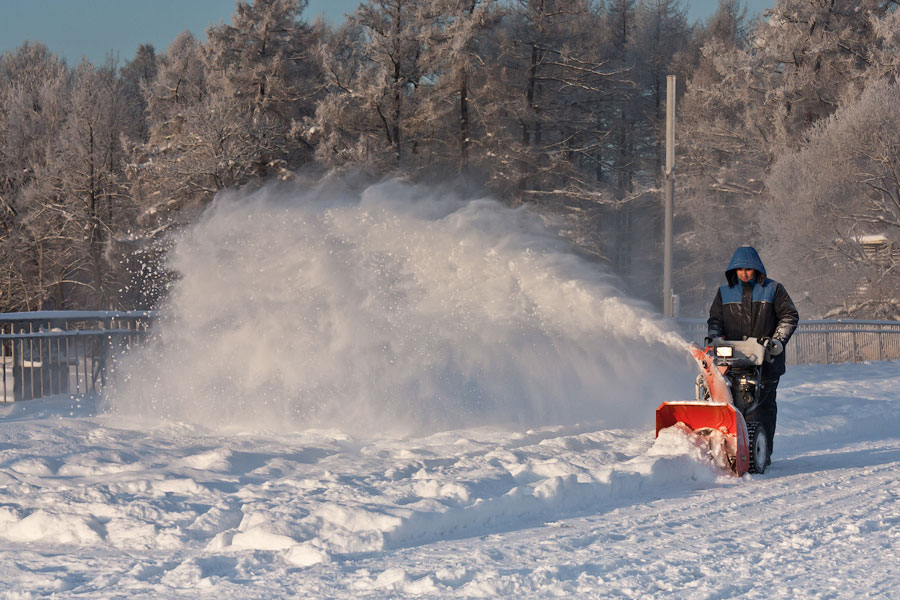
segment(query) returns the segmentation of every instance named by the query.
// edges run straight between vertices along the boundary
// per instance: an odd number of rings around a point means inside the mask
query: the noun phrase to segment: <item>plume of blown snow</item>
[[[169,266],[180,274],[151,341],[124,361],[111,401],[112,412],[160,420],[192,422],[219,428],[336,428],[350,432],[421,432],[483,424],[538,425],[596,421],[614,427],[649,423],[658,401],[672,399],[673,388],[690,397],[693,376],[683,340],[651,309],[621,293],[603,267],[582,257],[543,220],[525,208],[509,208],[490,198],[468,198],[449,189],[433,189],[392,180],[354,190],[331,180],[307,189],[295,184],[275,184],[253,191],[222,193],[177,244]]]

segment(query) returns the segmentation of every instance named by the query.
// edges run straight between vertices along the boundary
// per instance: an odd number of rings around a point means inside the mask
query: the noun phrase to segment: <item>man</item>
[[[750,337],[770,339],[769,345],[772,362],[763,364],[759,406],[755,411],[747,416],[747,422],[760,422],[765,428],[768,448],[767,465],[770,464],[777,415],[776,390],[780,377],[785,371],[785,356],[782,350],[796,328],[799,318],[798,312],[783,285],[766,277],[766,270],[756,250],[752,247],[744,246],[736,250],[726,270],[726,284],[720,287],[710,308],[708,323],[708,338],[723,338],[727,340],[740,340]]]

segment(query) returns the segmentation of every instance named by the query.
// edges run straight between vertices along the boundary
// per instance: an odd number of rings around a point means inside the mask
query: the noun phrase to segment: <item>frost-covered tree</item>
[[[146,142],[149,135],[149,127],[147,109],[147,103],[143,90],[155,80],[158,66],[154,47],[148,43],[139,45],[134,58],[123,66],[120,71],[122,100],[125,105],[125,115],[124,134],[136,143]]]
[[[678,155],[676,210],[684,231],[676,240],[679,252],[677,281],[685,281],[686,285],[677,287],[683,309],[690,314],[702,314],[708,309],[713,287],[721,283],[722,268],[737,245],[759,244],[758,215],[764,190],[763,180],[773,158],[766,123],[760,114],[750,67],[752,57],[748,49],[731,45],[723,40],[713,39],[702,48],[700,61],[695,77],[689,81],[678,111],[679,119],[677,131]]]
[[[899,65],[896,54],[884,46],[875,24],[897,7],[893,0],[781,0],[760,25],[754,37],[757,76],[763,96],[761,100],[772,128],[773,142],[783,147],[795,147],[803,138],[803,131],[820,119],[834,113],[843,95],[859,93],[875,72],[884,74],[893,71]]]
[[[671,74],[682,75],[679,62],[690,38],[683,7],[675,0],[642,0],[635,5],[630,32],[621,24],[614,29],[613,54],[622,65],[624,78],[617,88],[619,96],[613,104],[615,110],[606,118],[612,127],[608,155],[614,158],[611,171],[615,174],[615,196],[617,201],[606,214],[607,255],[612,258],[620,274],[630,283],[632,292],[657,297],[659,287],[651,273],[659,252],[654,244],[647,244],[647,228],[658,222],[659,204],[635,200],[645,195],[648,188],[659,189],[663,178],[667,76]],[[627,22],[627,3],[619,5],[619,13],[610,13],[609,22]]]
[[[306,0],[255,0],[251,2],[238,2],[231,23],[212,27],[207,30],[208,42],[204,50],[208,86],[211,94],[236,101],[239,107],[248,112],[248,125],[257,127],[256,136],[275,136],[270,145],[282,151],[273,153],[259,153],[256,167],[260,175],[287,165],[296,166],[309,158],[310,146],[300,133],[302,120],[312,115],[315,101],[321,90],[320,68],[315,54],[318,33],[300,18],[307,5]]]
[[[114,63],[98,69],[85,60],[73,71],[64,120],[52,141],[53,148],[45,164],[38,167],[35,178],[23,189],[20,234],[26,253],[33,255],[31,278],[41,297],[58,307],[85,306],[96,308],[111,308],[116,306],[117,255],[114,246],[117,233],[125,229],[131,212],[121,184],[123,165],[122,131],[124,114],[120,84]]]
[[[421,89],[422,97],[420,115],[424,141],[428,148],[423,162],[429,165],[454,166],[457,171],[466,171],[474,154],[476,164],[484,164],[484,124],[490,101],[487,94],[490,81],[488,65],[495,61],[497,54],[492,38],[493,30],[501,16],[493,0],[434,0],[424,17],[422,62],[426,83]]]
[[[683,75],[673,71],[675,60],[688,46],[689,34],[685,13],[678,0],[642,0],[638,7],[634,38],[635,74],[640,92],[638,96],[640,123],[636,133],[639,156],[648,158],[650,163],[648,168],[658,179],[664,164],[665,112],[668,74]]]
[[[222,189],[237,187],[254,180],[267,171],[270,163],[261,164],[261,157],[273,157],[285,149],[277,143],[282,130],[271,119],[261,118],[255,121],[239,102],[232,98],[211,95],[177,113],[179,131],[163,137],[159,146],[152,144],[135,152],[130,166],[132,195],[142,207],[139,222],[150,231],[160,232],[191,219]]]
[[[142,86],[147,105],[151,145],[159,149],[164,149],[175,136],[182,133],[185,120],[185,111],[201,102],[208,94],[205,69],[201,44],[188,30],[176,37],[165,52],[157,57],[157,71],[154,79]]]
[[[895,0],[779,0],[763,22],[748,24],[741,0],[721,0],[714,16],[691,31],[679,0],[368,0],[338,29],[302,22],[305,0],[238,1],[232,22],[210,28],[205,43],[185,31],[161,54],[144,44],[121,70],[84,63],[72,70],[40,44],[27,44],[0,57],[0,274],[0,306],[37,308],[53,295],[58,305],[114,305],[124,245],[143,252],[171,228],[190,221],[219,190],[291,174],[312,161],[326,167],[360,166],[377,174],[398,173],[411,178],[466,175],[513,203],[528,202],[567,223],[566,232],[582,246],[608,259],[628,279],[655,288],[653,246],[645,241],[658,226],[656,194],[661,174],[665,75],[679,75],[678,243],[682,302],[688,312],[704,310],[729,253],[742,242],[767,247],[802,225],[788,219],[774,223],[761,216],[775,203],[785,209],[789,200],[778,187],[789,179],[783,164],[806,164],[823,143],[811,141],[837,136],[838,124],[818,125],[841,108],[840,123],[850,123],[856,102],[875,106],[866,89],[897,77],[900,60],[900,16]],[[845,229],[810,233],[803,243],[833,261],[852,252],[858,274],[879,240],[894,244],[887,222],[891,187],[882,175],[866,181],[872,191],[880,185],[881,208],[854,183],[821,177],[856,200],[842,203],[833,190],[831,204],[805,204],[796,214],[826,214]],[[887,174],[888,142],[868,148],[844,127],[842,135],[860,149],[853,165],[834,166],[848,174],[856,164]],[[866,275],[869,289],[893,284],[881,253]],[[862,255],[857,241],[871,241]]]
[[[252,3],[239,1],[231,23],[209,28],[207,45],[200,44],[188,31],[178,37],[159,60],[156,79],[145,87],[151,124],[149,143],[134,150],[131,166],[132,193],[144,207],[140,222],[154,230],[179,222],[207,203],[218,190],[242,185],[260,177],[284,176],[311,158],[311,145],[306,141],[302,121],[312,113],[320,86],[319,71],[313,53],[317,31],[299,20],[306,3],[299,0],[258,0]]]
[[[0,307],[4,310],[19,310],[25,308],[40,308],[47,292],[42,275],[45,262],[42,247],[29,232],[27,221],[33,213],[25,191],[36,183],[56,149],[57,136],[63,125],[68,104],[69,74],[63,61],[40,43],[25,43],[14,51],[5,53],[0,58],[0,241],[3,251],[0,258]]]
[[[808,314],[854,316],[900,319],[900,102],[900,84],[878,80],[857,101],[849,102],[828,119],[817,124],[800,150],[779,157],[766,181],[773,197],[763,213],[762,219],[778,271],[787,274],[798,290],[796,297],[805,302]]]
[[[892,2],[875,0],[780,0],[764,20],[756,25],[745,48],[715,37],[703,47],[701,62],[682,103],[683,128],[692,134],[681,138],[679,180],[682,213],[690,215],[692,234],[681,238],[684,253],[700,262],[686,264],[687,272],[703,272],[702,264],[722,264],[731,248],[742,243],[765,245],[769,235],[758,222],[769,193],[763,182],[778,156],[797,149],[817,122],[833,113],[843,102],[853,100],[870,81],[896,72],[898,55],[885,21],[892,19]],[[695,311],[709,293],[698,286],[690,286],[698,293]],[[710,287],[718,274],[708,270],[704,278]]]
[[[196,174],[187,171],[179,165],[196,138],[191,131],[191,121],[199,112],[203,114],[202,104],[209,98],[201,44],[188,30],[177,36],[164,53],[156,56],[156,76],[141,86],[147,107],[148,139],[145,144],[131,145],[127,171],[131,197],[141,208],[140,220],[144,226],[154,229],[172,221],[174,212],[193,201],[201,202],[190,193]]]
[[[741,0],[719,0],[716,10],[707,20],[696,27],[694,33],[694,43],[698,48],[714,40],[718,41],[731,46],[741,47],[746,43],[749,32],[748,30],[747,9]]]
[[[495,77],[499,118],[490,119],[497,130],[489,132],[496,145],[495,154],[503,157],[507,163],[497,174],[508,180],[507,187],[523,199],[546,205],[594,203],[606,197],[600,179],[603,144],[608,140],[611,124],[602,117],[607,105],[615,96],[623,68],[611,64],[603,19],[589,3],[576,0],[524,0],[514,5],[498,32],[499,68]]]
[[[64,61],[54,54],[43,44],[27,42],[13,52],[4,53],[0,59],[0,147],[0,193],[10,210],[17,192],[33,179],[36,167],[45,163],[52,148],[52,141],[62,122],[67,106],[68,83],[69,77]]]
[[[636,102],[637,86],[634,75],[634,58],[632,54],[636,21],[636,0],[612,0],[606,7],[604,18],[605,29],[609,45],[609,55],[613,64],[626,74],[612,99],[608,126],[611,133],[606,154],[617,199],[622,199],[631,191],[635,166],[632,158],[637,110]]]
[[[416,164],[420,150],[419,110],[423,77],[422,58],[425,3],[419,0],[372,0],[361,4],[342,27],[321,46],[320,53],[326,77],[327,93],[318,106],[314,128],[318,136],[318,158],[329,165],[357,164],[379,169],[402,170]]]
[[[116,308],[117,266],[114,245],[117,234],[127,229],[131,213],[130,203],[122,187],[123,151],[121,140],[127,113],[114,63],[98,69],[84,60],[74,71],[69,110],[58,141],[58,151],[48,165],[57,184],[48,200],[56,201],[62,217],[80,229],[64,242],[71,244],[72,258],[66,261],[66,252],[62,252],[64,270],[60,272],[67,282],[78,283],[88,290],[86,304],[103,308]]]

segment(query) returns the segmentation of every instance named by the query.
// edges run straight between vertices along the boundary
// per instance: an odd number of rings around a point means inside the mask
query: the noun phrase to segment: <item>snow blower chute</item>
[[[700,368],[696,384],[696,400],[692,402],[663,402],[656,411],[656,436],[661,430],[680,424],[696,434],[708,437],[710,444],[722,444],[731,470],[738,476],[748,472],[764,473],[768,456],[765,432],[761,424],[755,422],[747,424],[744,416],[752,414],[759,402],[762,363],[769,359],[767,340],[750,339],[740,341],[726,341],[718,339],[704,349],[692,343],[691,351]]]

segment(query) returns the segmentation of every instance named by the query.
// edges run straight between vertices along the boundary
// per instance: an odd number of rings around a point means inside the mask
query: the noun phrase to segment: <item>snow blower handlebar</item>
[[[711,352],[715,357],[715,361],[717,365],[733,367],[746,367],[759,366],[766,362],[771,362],[772,350],[772,340],[768,338],[748,338],[744,340],[725,340],[717,337],[706,350]]]

